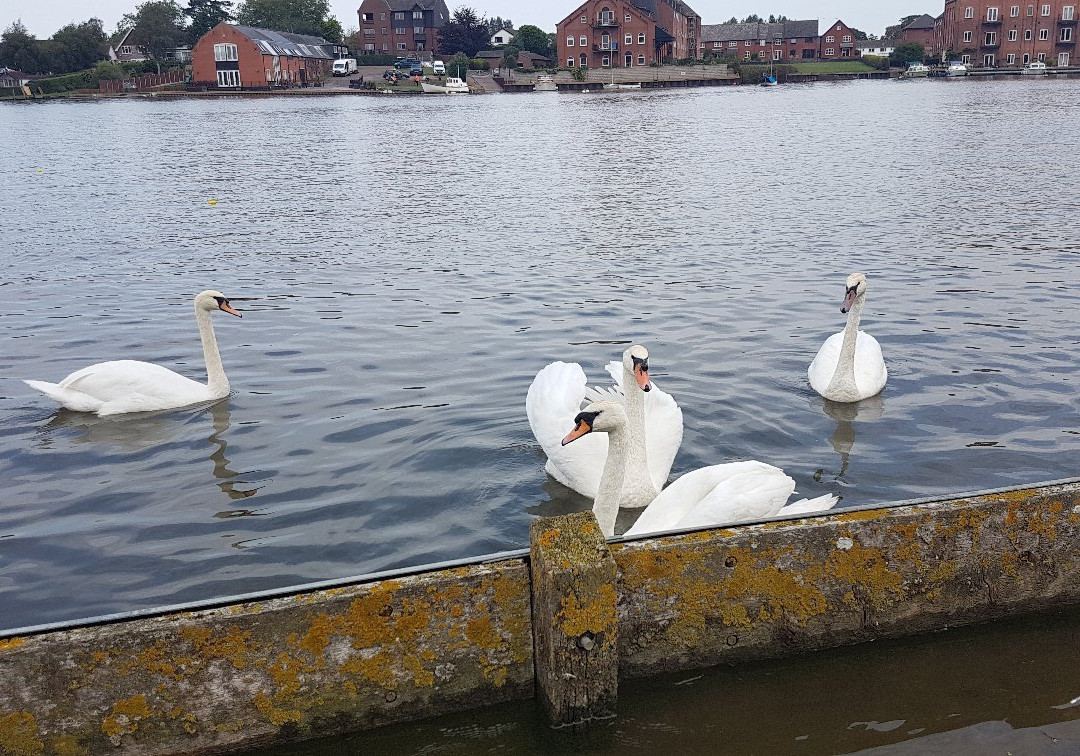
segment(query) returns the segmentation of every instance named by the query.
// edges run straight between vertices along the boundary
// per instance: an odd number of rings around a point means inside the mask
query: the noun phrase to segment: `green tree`
[[[4,32],[0,39],[0,66],[32,74],[45,73],[49,70],[45,65],[45,60],[39,44],[29,33],[20,20],[16,20]]]
[[[734,24],[739,23],[738,18],[734,16],[725,23],[732,24]]]
[[[920,18],[922,14],[913,14],[901,18],[898,24],[886,27],[883,37],[883,39],[898,39],[902,29],[916,19]]]
[[[868,40],[870,37],[864,32],[851,26],[851,30],[855,40]]]
[[[502,71],[513,70],[517,68],[517,61],[520,50],[513,42],[505,46],[501,63]]]
[[[135,14],[124,14],[121,25],[135,31],[135,37],[141,49],[155,61],[160,74],[161,62],[169,52],[187,42],[188,36],[184,23],[184,11],[175,0],[148,0],[137,7]]]
[[[188,29],[190,43],[193,44],[211,29],[220,23],[232,20],[232,2],[228,0],[188,0],[188,6],[184,12],[190,21]]]
[[[742,23],[764,22],[763,20],[759,15],[755,14],[751,14],[743,19]]]
[[[894,66],[907,66],[910,62],[922,61],[925,57],[925,50],[923,45],[918,43],[906,43],[896,47],[890,57],[890,64]]]
[[[513,24],[511,20],[497,16],[485,20],[489,37],[497,32],[507,29],[513,29]]]
[[[512,42],[513,45],[518,47],[522,50],[550,57],[551,37],[548,33],[543,32],[540,28],[534,25],[523,25],[517,32]]]
[[[259,28],[323,37],[332,42],[338,42],[342,39],[343,31],[339,21],[331,16],[328,0],[243,0],[238,9],[236,16],[238,23]]]
[[[89,68],[106,57],[107,42],[108,38],[104,30],[102,21],[96,18],[92,18],[80,24],[69,24],[63,27],[52,36],[49,45],[53,71],[59,73],[75,72]]]
[[[490,36],[487,30],[487,23],[472,7],[462,6],[454,11],[451,20],[438,30],[438,47],[443,53],[458,52],[464,53],[470,58],[487,45]]]
[[[126,74],[123,67],[120,63],[109,60],[104,60],[94,65],[92,77],[97,79],[112,80],[117,80],[125,78]]]
[[[445,62],[447,76],[456,76],[467,81],[467,71],[469,70],[470,60],[469,56],[462,53],[458,53]]]

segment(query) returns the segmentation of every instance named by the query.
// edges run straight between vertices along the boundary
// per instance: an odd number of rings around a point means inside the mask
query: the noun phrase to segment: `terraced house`
[[[853,30],[840,19],[829,26],[824,35],[819,34],[817,19],[770,23],[764,22],[706,25],[702,27],[700,55],[774,62],[804,60],[837,60],[858,57]]]
[[[1077,23],[1077,0],[1040,0],[1036,2],[1002,2],[998,0],[946,0],[943,18],[943,38],[941,43],[950,56],[957,57],[966,63],[982,67],[1021,66],[1036,60],[1059,66],[1076,65]]]
[[[406,57],[429,58],[438,50],[438,30],[449,21],[450,13],[444,0],[364,0],[358,10],[361,45],[360,54],[392,54]]]
[[[697,57],[701,24],[700,15],[680,0],[588,0],[557,24],[556,41],[559,63],[568,67],[624,67],[645,66],[666,61]]]

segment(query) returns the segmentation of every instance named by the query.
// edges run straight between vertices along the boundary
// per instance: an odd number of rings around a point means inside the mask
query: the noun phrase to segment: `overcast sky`
[[[941,14],[944,0],[921,3],[917,0],[791,0],[691,0],[690,4],[702,17],[704,23],[720,23],[734,16],[782,14],[799,19],[818,18],[823,27],[838,18],[867,33],[881,35],[887,25],[893,24],[903,16],[915,13]],[[142,0],[4,0],[0,5],[0,24],[6,28],[19,17],[32,34],[40,38],[49,37],[62,25],[96,16],[102,19],[108,32],[112,32],[123,14],[133,10]],[[557,22],[576,7],[576,3],[528,0],[472,0],[462,3],[451,0],[448,5],[452,11],[461,5],[470,5],[484,15],[509,18],[517,25],[531,23],[553,33]],[[347,30],[356,27],[359,0],[331,0],[331,10]],[[186,5],[186,0],[179,0],[181,5]]]

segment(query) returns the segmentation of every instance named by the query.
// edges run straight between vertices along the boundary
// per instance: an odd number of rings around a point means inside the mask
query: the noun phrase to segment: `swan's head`
[[[623,428],[628,421],[622,401],[602,400],[588,404],[574,419],[574,429],[560,442],[564,446],[579,438],[592,432],[609,432]]]
[[[638,345],[633,345],[624,352],[623,359],[624,370],[633,374],[638,385],[641,390],[647,392],[651,390],[651,384],[649,374],[649,353],[645,347]]]
[[[231,306],[228,299],[220,292],[212,290],[205,290],[197,295],[194,301],[196,309],[210,311],[218,309],[241,318],[242,314]]]
[[[850,274],[846,280],[846,292],[844,302],[841,309],[841,313],[847,313],[851,308],[857,298],[865,294],[867,286],[866,276],[862,272]]]

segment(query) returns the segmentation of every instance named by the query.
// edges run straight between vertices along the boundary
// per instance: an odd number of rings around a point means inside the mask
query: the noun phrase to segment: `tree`
[[[460,52],[471,58],[481,49],[486,46],[489,38],[486,22],[471,7],[463,6],[454,11],[452,19],[438,31],[438,47],[444,54],[452,52]]]
[[[456,54],[445,63],[446,71],[448,76],[457,76],[467,81],[467,73],[469,69],[470,58],[462,53]]]
[[[925,50],[923,45],[918,43],[906,43],[896,47],[890,57],[890,64],[894,66],[907,66],[910,62],[922,61],[925,57]]]
[[[733,17],[726,22],[726,23],[730,24],[734,24],[739,23],[738,18],[734,16]]]
[[[496,16],[485,21],[487,28],[489,37],[497,32],[507,29],[513,29],[513,24],[511,20]]]
[[[903,28],[916,19],[920,18],[922,14],[913,14],[901,18],[898,24],[886,27],[883,37],[883,39],[898,39]]]
[[[4,32],[0,39],[0,66],[32,74],[47,72],[42,52],[38,43],[29,33],[20,20],[16,20]]]
[[[83,70],[91,67],[106,57],[107,37],[100,19],[92,18],[80,24],[68,24],[57,31],[52,37],[49,45],[53,71],[59,73],[67,73]]]
[[[868,35],[864,32],[851,26],[851,30],[855,40],[867,40],[869,39]]]
[[[742,22],[743,23],[763,22],[763,19],[759,15],[755,14],[751,14],[744,18]]]
[[[243,0],[236,13],[238,23],[259,28],[324,37],[330,42],[338,42],[342,39],[343,31],[339,21],[331,16],[328,0]]]
[[[148,0],[136,8],[135,14],[125,14],[121,22],[122,26],[135,31],[136,41],[140,48],[154,60],[160,74],[161,62],[170,51],[186,43],[188,37],[184,22],[184,11],[175,0]]]
[[[220,23],[232,20],[232,2],[228,0],[189,0],[185,15],[191,20],[188,29],[190,43],[193,44],[211,29]]]
[[[513,70],[517,68],[518,57],[520,50],[513,42],[504,48],[503,56],[501,62],[501,66],[503,70]]]
[[[518,30],[512,42],[513,45],[518,47],[522,50],[545,56],[550,58],[550,35],[534,25],[523,25]]]

